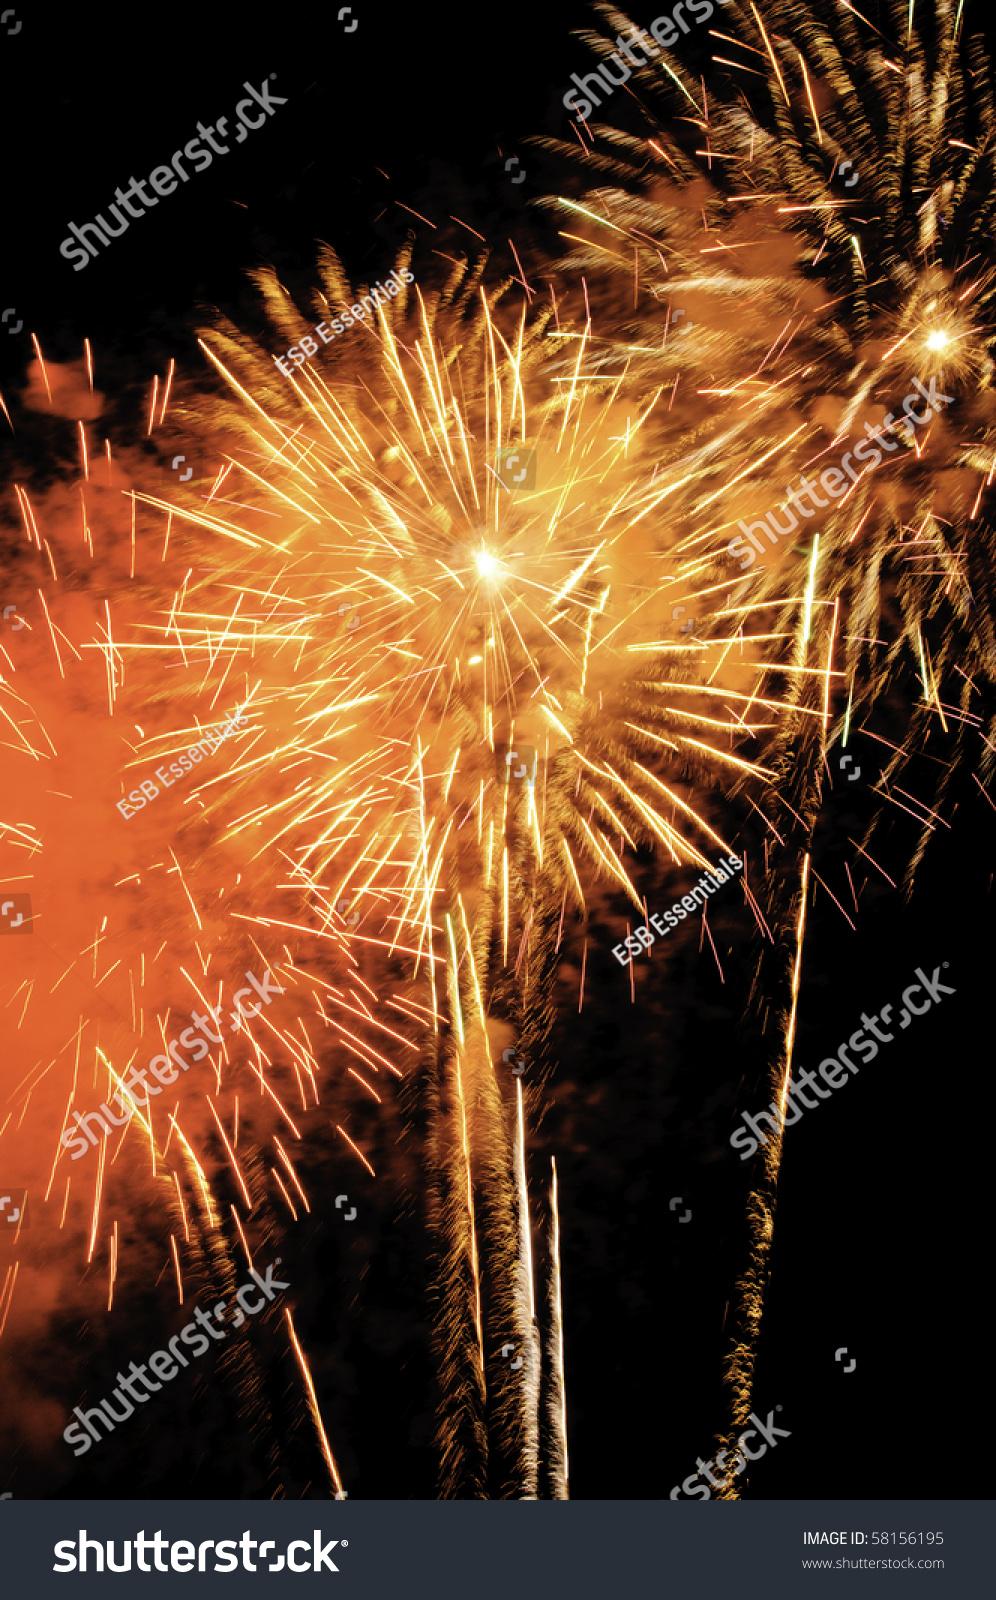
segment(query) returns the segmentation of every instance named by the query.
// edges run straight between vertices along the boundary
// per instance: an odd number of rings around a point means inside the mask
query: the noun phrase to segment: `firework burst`
[[[590,328],[560,326],[556,305],[538,316],[501,314],[502,291],[483,292],[480,266],[458,268],[442,292],[387,306],[349,358],[337,350],[287,384],[252,340],[223,323],[203,338],[235,398],[176,406],[183,424],[232,442],[226,483],[244,513],[232,524],[178,499],[167,513],[216,545],[215,569],[170,612],[169,628],[187,658],[252,662],[253,706],[268,728],[219,795],[228,836],[254,825],[260,856],[275,849],[287,860],[317,938],[408,965],[427,1021],[425,1083],[432,1116],[431,1204],[441,1245],[437,1294],[442,1399],[442,1493],[536,1495],[539,1465],[540,1357],[526,1174],[527,1129],[547,1076],[552,984],[566,907],[584,917],[590,886],[601,879],[624,892],[641,918],[646,911],[623,858],[626,846],[662,846],[674,863],[707,864],[702,848],[726,848],[689,788],[764,777],[731,746],[759,732],[765,705],[733,685],[742,668],[723,670],[723,643],[675,642],[660,614],[684,583],[668,561],[672,539],[661,509],[673,491],[644,445],[660,392],[635,409],[619,400],[621,381],[589,369]],[[535,1067],[521,1107],[495,1072],[499,1048],[511,1038]],[[281,338],[297,338],[305,324],[270,273],[257,279]],[[355,297],[331,251],[322,260],[317,310]],[[502,472],[502,453],[533,451],[540,481],[519,490]],[[284,608],[278,621],[240,623],[240,605],[252,595],[252,610]],[[529,1361],[514,1390],[503,1349],[511,1342]],[[554,1372],[544,1394],[562,1412],[562,1378]]]
[[[695,411],[666,460],[697,485],[675,556],[712,553],[716,572],[750,569],[730,610],[765,624],[753,638],[787,703],[764,756],[779,774],[766,805],[773,848],[766,912],[774,936],[756,971],[752,997],[776,1022],[768,1090],[784,1105],[792,1062],[815,826],[831,740],[903,677],[920,681],[907,738],[892,753],[879,787],[883,807],[912,805],[924,829],[907,871],[907,891],[937,816],[895,783],[912,754],[941,733],[945,746],[935,806],[944,798],[959,758],[977,757],[983,777],[992,773],[992,725],[984,712],[993,675],[993,538],[988,494],[996,464],[992,355],[996,280],[988,263],[994,207],[996,117],[982,40],[961,39],[961,6],[886,6],[883,34],[848,4],[803,6],[780,0],[760,10],[733,1],[711,31],[714,70],[707,87],[669,54],[627,74],[626,92],[645,131],[634,134],[601,124],[580,130],[600,185],[576,200],[553,200],[573,248],[562,267],[583,272],[593,305],[601,309],[628,291],[633,315],[603,322],[597,363],[605,372],[627,372],[637,393],[672,386]],[[768,1143],[748,1206],[751,1257],[737,1288],[727,1372],[732,1416],[726,1447],[747,1419],[772,1233],[781,1139]],[[841,494],[805,505],[791,486],[838,463]],[[900,406],[914,379],[926,397],[942,390],[949,410],[924,408],[914,423]],[[634,25],[611,6],[598,7],[612,37]],[[598,32],[583,35],[603,61],[615,47]],[[816,533],[806,527],[817,505],[830,506]],[[743,1481],[731,1476],[723,1493],[735,1497]]]

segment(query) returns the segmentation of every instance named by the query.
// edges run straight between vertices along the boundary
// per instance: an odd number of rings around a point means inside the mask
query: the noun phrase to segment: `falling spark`
[[[288,1326],[292,1347],[306,1386],[311,1413],[331,1478],[335,1486],[337,1498],[343,1498],[343,1485],[329,1443],[318,1403],[310,1370],[295,1331],[292,1315],[289,1309],[285,1309],[284,1316]]]

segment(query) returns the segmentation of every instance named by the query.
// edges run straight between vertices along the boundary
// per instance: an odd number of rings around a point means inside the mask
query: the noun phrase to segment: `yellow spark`
[[[756,7],[751,0],[751,8],[765,44],[767,51],[783,94],[786,105],[790,104],[789,97],[773,50]]]
[[[792,1056],[796,1027],[799,987],[803,949],[810,856],[808,852],[804,859],[796,933],[796,950],[792,981],[792,1000],[786,1037],[784,1075],[779,1097],[779,1108],[783,1121],[790,1082]],[[780,1133],[777,1137],[780,1150],[781,1137]]]
[[[172,1113],[167,1113],[173,1129],[184,1146],[190,1161],[195,1169],[208,1217],[210,1226],[215,1229],[220,1225],[213,1208],[205,1174],[193,1150],[176,1121]]]
[[[525,1136],[521,1077],[516,1079],[517,1099],[517,1179],[520,1213],[520,1235],[525,1248],[526,1258],[525,1268],[528,1286],[530,1320],[536,1319],[531,1232],[528,1211],[528,1193],[525,1166]]]
[[[170,1234],[170,1240],[173,1260],[178,1290],[179,1303],[182,1307],[184,1301],[182,1278],[177,1247],[175,1235]]]
[[[481,576],[486,579],[496,579],[502,571],[501,563],[493,555],[486,551],[481,551],[475,556],[476,565]]]
[[[238,1182],[242,1190],[248,1210],[253,1210],[251,1198],[233,1151],[213,1103],[209,1097],[205,1095],[208,1106],[214,1118]]]
[[[573,745],[574,741],[571,735],[561,722],[556,717],[545,703],[541,701],[541,708],[561,734]]]
[[[376,1177],[374,1170],[369,1162],[341,1126],[336,1124],[336,1129],[355,1153],[372,1176]]]
[[[506,845],[503,850],[503,964],[507,965],[508,953],[509,898],[509,879],[508,850]]]
[[[285,1309],[284,1314],[289,1330],[293,1349],[305,1382],[308,1394],[309,1406],[336,1491],[336,1498],[343,1498],[342,1482],[329,1443],[322,1419],[312,1378],[308,1365],[296,1333],[290,1309]]]
[[[808,642],[810,635],[811,612],[815,585],[815,577],[818,557],[819,535],[815,533],[811,555],[809,574],[804,597],[803,630],[803,643]]]

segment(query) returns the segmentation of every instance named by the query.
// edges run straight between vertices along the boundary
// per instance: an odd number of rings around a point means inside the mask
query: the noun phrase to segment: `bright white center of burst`
[[[497,559],[486,551],[482,551],[476,555],[476,562],[480,575],[484,578],[493,578],[500,572],[500,565]]]
[[[931,334],[927,340],[927,348],[933,350],[938,350],[944,348],[948,342],[948,335],[940,330]]]

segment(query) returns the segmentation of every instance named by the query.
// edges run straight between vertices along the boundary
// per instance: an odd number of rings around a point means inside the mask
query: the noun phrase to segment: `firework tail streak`
[[[750,1413],[750,1420],[755,1426],[742,1431],[737,1441],[739,1453],[734,1459],[736,1463],[732,1468],[733,1475],[739,1475],[747,1465],[747,1460],[755,1461],[765,1454],[769,1445],[773,1448],[777,1445],[777,1437],[791,1437],[791,1430],[782,1430],[774,1424],[774,1411],[769,1411],[766,1422],[762,1423],[756,1414]],[[711,1498],[710,1490],[703,1482],[698,1481],[701,1473],[715,1489],[722,1487],[722,1483],[712,1476],[711,1467],[715,1467],[724,1472],[728,1451],[720,1450],[714,1458],[705,1462],[699,1457],[696,1462],[698,1472],[685,1479],[681,1485],[672,1487],[669,1498],[673,1500],[680,1498],[682,1490],[689,1498]],[[756,1450],[752,1450],[745,1441],[749,1437],[756,1439],[759,1433],[767,1441]],[[782,1410],[780,1404],[775,1410]]]
[[[699,880],[699,884],[690,892],[663,914],[668,926],[660,925],[659,914],[655,913],[649,920],[659,935],[663,936],[682,920],[720,886],[742,868],[743,862],[738,856],[728,856],[723,858],[727,867],[719,867]],[[636,930],[635,934],[613,948],[613,953],[621,965],[631,964],[632,957],[656,942],[654,936],[645,924]],[[620,955],[626,946],[632,951],[631,955]],[[696,895],[701,895],[701,901],[696,900]]]
[[[849,493],[848,477],[854,484],[860,475],[853,467],[852,459],[867,462],[866,470],[870,471],[881,463],[882,451],[893,452],[899,444],[885,440],[884,433],[895,425],[907,429],[906,438],[911,439],[917,426],[924,426],[941,407],[953,403],[953,398],[937,391],[937,378],[931,376],[929,392],[917,377],[913,379],[914,388],[927,402],[922,416],[914,409],[919,395],[912,391],[903,399],[902,406],[906,416],[898,419],[890,412],[879,425],[863,424],[867,436],[841,458],[840,466],[828,468],[821,473],[820,486],[835,500]],[[765,519],[738,523],[742,533],[728,542],[727,553],[732,556],[746,555],[739,565],[741,570],[747,570],[756,558],[753,550],[743,550],[745,537],[763,555],[764,547],[756,535],[757,530],[765,534],[772,545],[795,532],[799,525],[798,519],[784,501],[780,508],[791,520],[791,525],[780,529],[772,512]],[[814,484],[803,475],[799,489],[786,488],[787,497],[806,519],[814,516],[816,507],[825,508],[830,502],[818,499]],[[812,497],[814,509],[806,510],[799,497],[807,493]],[[877,439],[881,444],[881,450],[874,445]]]
[[[746,1127],[736,1129],[729,1143],[742,1152],[739,1159],[746,1160],[758,1149],[758,1141],[767,1144],[767,1137],[758,1124],[763,1118],[777,1134],[802,1118],[802,1108],[813,1109],[817,1102],[805,1099],[803,1088],[811,1088],[821,1101],[828,1099],[832,1090],[839,1088],[848,1081],[847,1072],[856,1075],[860,1069],[848,1058],[848,1049],[861,1053],[862,1064],[869,1064],[878,1053],[878,1043],[891,1042],[895,1034],[879,1031],[878,1021],[889,1024],[893,1005],[887,1004],[880,1015],[862,1013],[862,1027],[851,1035],[846,1046],[839,1046],[837,1055],[820,1062],[819,1073],[829,1087],[826,1091],[818,1087],[814,1073],[808,1068],[797,1079],[789,1078],[785,1098],[795,1115],[787,1119],[785,1108],[772,1101],[768,1109],[755,1114],[741,1113]],[[922,1015],[944,995],[958,992],[941,982],[939,966],[929,979],[921,969],[915,969],[920,982],[909,986],[902,994],[903,1010],[898,1023],[901,1029],[908,1027],[912,1015]],[[912,997],[916,990],[928,996],[924,1005],[914,1005]],[[874,1034],[874,1039],[864,1037],[864,1029]]]
[[[219,1021],[222,1009],[220,1004],[210,1008],[210,1016],[191,1012],[192,1024],[168,1043],[169,1055],[161,1054],[154,1056],[145,1068],[132,1067],[121,1082],[122,1087],[112,1098],[120,1104],[123,1114],[120,1118],[112,1113],[105,1102],[97,1111],[86,1114],[73,1113],[77,1126],[68,1125],[61,1135],[61,1142],[66,1149],[79,1145],[71,1158],[74,1162],[87,1153],[90,1146],[99,1142],[90,1124],[95,1119],[107,1137],[112,1126],[122,1126],[128,1122],[139,1106],[149,1106],[149,1095],[159,1095],[163,1090],[147,1081],[146,1074],[150,1071],[162,1085],[169,1086],[180,1077],[169,1056],[186,1072],[190,1065],[177,1051],[180,1045],[191,1053],[195,1063],[208,1054],[208,1041],[221,1045],[222,1036],[211,1028],[211,1020]],[[248,970],[245,975],[251,987],[240,989],[234,998],[236,1010],[231,1013],[232,1023],[230,1031],[235,1032],[243,1026],[245,1021],[259,1014],[261,1007],[257,1002],[252,1010],[243,1009],[242,997],[251,995],[254,989],[265,1005],[271,1003],[272,993],[284,994],[286,989],[271,983],[271,970],[267,969],[261,982]],[[147,1093],[143,1100],[136,1092],[139,1081]],[[204,1036],[198,1038],[195,1029]]]
[[[106,1398],[87,1411],[74,1407],[74,1415],[80,1419],[63,1430],[63,1438],[67,1443],[81,1446],[72,1453],[79,1458],[91,1448],[92,1439],[101,1442],[101,1436],[94,1424],[94,1418],[103,1424],[108,1433],[134,1413],[135,1406],[122,1395],[123,1388],[134,1402],[146,1403],[152,1392],[156,1392],[177,1375],[178,1364],[185,1367],[190,1363],[178,1347],[181,1342],[189,1347],[192,1357],[201,1357],[213,1342],[225,1339],[227,1334],[212,1325],[212,1315],[220,1325],[225,1308],[225,1301],[219,1300],[210,1313],[196,1307],[193,1319],[168,1341],[168,1350],[156,1350],[144,1364],[131,1363],[128,1376],[117,1371],[116,1378],[121,1387],[112,1391],[112,1398],[127,1410],[120,1416]],[[276,1291],[290,1287],[289,1283],[273,1278],[274,1268],[282,1263],[280,1257],[266,1269],[264,1278],[252,1267],[249,1273],[254,1282],[243,1284],[236,1293],[237,1307],[232,1327],[239,1329],[245,1324],[247,1315],[254,1316],[274,1300]],[[261,1292],[254,1305],[243,1297],[254,1292],[254,1283]],[[153,1371],[159,1383],[145,1376],[148,1368]],[[143,1393],[135,1387],[141,1381],[149,1392]],[[198,1331],[197,1323],[207,1332]]]
[[[161,198],[171,194],[177,183],[174,171],[185,184],[190,179],[182,166],[181,156],[194,164],[195,173],[204,170],[213,162],[213,157],[199,142],[206,139],[215,155],[228,154],[231,147],[215,142],[215,131],[226,137],[228,117],[220,117],[216,125],[197,124],[199,137],[192,139],[171,157],[171,165],[155,167],[147,180],[130,179],[130,187],[123,191],[119,186],[114,193],[117,204],[109,206],[119,226],[113,229],[100,212],[94,221],[79,226],[69,223],[71,237],[67,237],[59,247],[60,254],[67,260],[80,257],[73,270],[77,272],[85,268],[99,251],[86,235],[92,235],[104,247],[129,228],[128,217],[137,218],[145,215],[143,208],[133,209],[132,202],[140,200],[145,207],[157,206],[159,200],[143,192],[147,181]],[[242,83],[249,97],[238,102],[236,113],[240,125],[235,142],[242,142],[249,131],[261,128],[276,106],[286,104],[286,98],[273,95],[268,87],[269,79],[257,91],[247,82]],[[254,100],[265,113],[255,121],[249,121],[249,111],[255,111]]]

